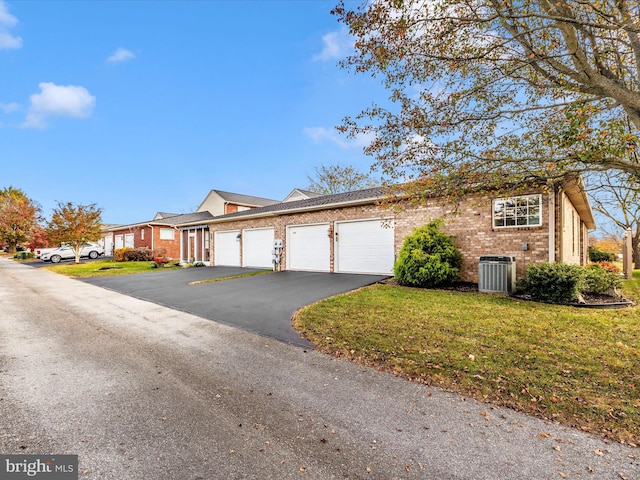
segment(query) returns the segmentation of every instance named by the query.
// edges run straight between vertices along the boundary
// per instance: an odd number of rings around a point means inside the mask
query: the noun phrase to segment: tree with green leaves
[[[615,170],[640,178],[640,163],[635,155],[640,129],[640,3],[623,0],[390,0],[366,2],[351,10],[342,1],[333,11],[355,39],[355,52],[342,62],[343,67],[381,78],[390,92],[390,104],[374,104],[355,117],[347,117],[339,129],[351,136],[373,134],[376,138],[364,151],[376,157],[375,165],[392,177],[424,190],[456,194],[476,185],[500,185],[529,178],[554,178],[568,171]]]
[[[47,233],[50,240],[55,243],[66,243],[73,249],[75,256],[75,263],[80,263],[80,257],[83,245],[88,242],[100,240],[101,236],[102,223],[101,214],[101,209],[97,208],[95,204],[85,205],[81,205],[70,202],[64,203],[59,201],[57,208],[53,209],[52,217],[47,226]]]
[[[323,165],[319,167],[315,167],[315,175],[312,176],[308,175],[309,184],[308,189],[313,192],[324,194],[332,194],[341,193],[369,188],[377,186],[381,183],[376,181],[368,174],[362,172],[355,167],[351,165],[344,166],[340,165],[333,165],[327,166]]]
[[[22,190],[10,186],[0,190],[0,241],[9,245],[9,253],[15,253],[17,245],[28,241],[31,233],[41,219],[41,207],[35,202],[26,196]]]

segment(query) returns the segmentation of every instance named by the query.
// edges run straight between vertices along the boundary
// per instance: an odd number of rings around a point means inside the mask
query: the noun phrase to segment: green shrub
[[[416,229],[410,236],[406,237],[404,243],[394,267],[394,272],[396,279],[400,285],[416,287],[433,287],[455,281],[459,276],[462,256],[455,245],[452,237],[440,231],[443,221],[437,220]]]
[[[30,259],[35,257],[35,254],[32,252],[21,251],[14,254],[13,258],[23,260]]]
[[[568,303],[577,299],[585,285],[583,268],[576,265],[570,265],[559,263],[542,263],[529,265],[524,275],[518,282],[518,290],[529,295],[535,300],[556,303]]]
[[[126,249],[123,253],[123,261],[150,261],[154,259],[153,251],[148,248],[144,247],[132,248]]]
[[[595,246],[589,246],[588,251],[589,261],[596,263],[605,261],[612,262],[616,260],[616,255],[603,250]]]
[[[606,293],[611,289],[621,286],[622,282],[620,275],[608,270],[597,264],[593,264],[584,268],[584,285],[583,292],[603,294]]]

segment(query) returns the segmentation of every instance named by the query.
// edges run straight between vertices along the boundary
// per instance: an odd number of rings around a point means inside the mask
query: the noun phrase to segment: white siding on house
[[[233,230],[229,231],[221,231],[215,232],[214,239],[214,264],[222,266],[240,266],[240,238],[238,238],[241,230]]]
[[[322,224],[287,226],[287,242],[286,247],[287,269],[292,270],[300,270],[330,272],[330,246],[331,238],[329,235],[329,223]]]
[[[393,267],[395,258],[394,249],[394,229],[392,220],[378,219],[370,219],[361,221],[335,222],[335,271],[345,273],[393,274]]]
[[[265,228],[245,229],[242,232],[242,267],[267,268],[273,268],[272,257],[274,234],[274,227]]]

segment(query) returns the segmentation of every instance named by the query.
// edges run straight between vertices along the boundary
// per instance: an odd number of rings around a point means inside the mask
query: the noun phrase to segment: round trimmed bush
[[[444,233],[440,230],[443,222],[439,219],[424,226],[414,229],[413,234],[405,238],[404,243],[394,267],[394,272],[396,279],[400,285],[426,288],[451,283],[458,279],[462,262],[462,256],[455,245],[453,237]]]
[[[584,274],[582,267],[575,265],[571,265],[559,263],[541,263],[529,265],[524,275],[518,283],[518,289],[531,296],[533,300],[555,303],[570,303],[578,298],[585,285]]]

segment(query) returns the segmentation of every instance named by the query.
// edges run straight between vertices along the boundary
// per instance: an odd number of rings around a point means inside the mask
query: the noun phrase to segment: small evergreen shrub
[[[588,251],[589,261],[596,263],[605,261],[612,262],[616,260],[616,255],[603,250],[595,246],[589,246]]]
[[[443,221],[437,220],[416,229],[406,238],[394,267],[394,272],[396,279],[400,285],[415,287],[435,287],[439,285],[450,283],[458,279],[462,262],[462,256],[455,245],[452,237],[440,231]]]
[[[555,303],[568,303],[577,299],[583,289],[585,283],[584,274],[582,267],[575,265],[570,265],[559,263],[541,263],[529,265],[524,275],[518,282],[518,290],[531,296],[533,300],[543,301]]]
[[[598,264],[593,264],[584,268],[584,284],[583,292],[605,294],[610,290],[621,286],[621,278],[619,274],[609,271]]]

